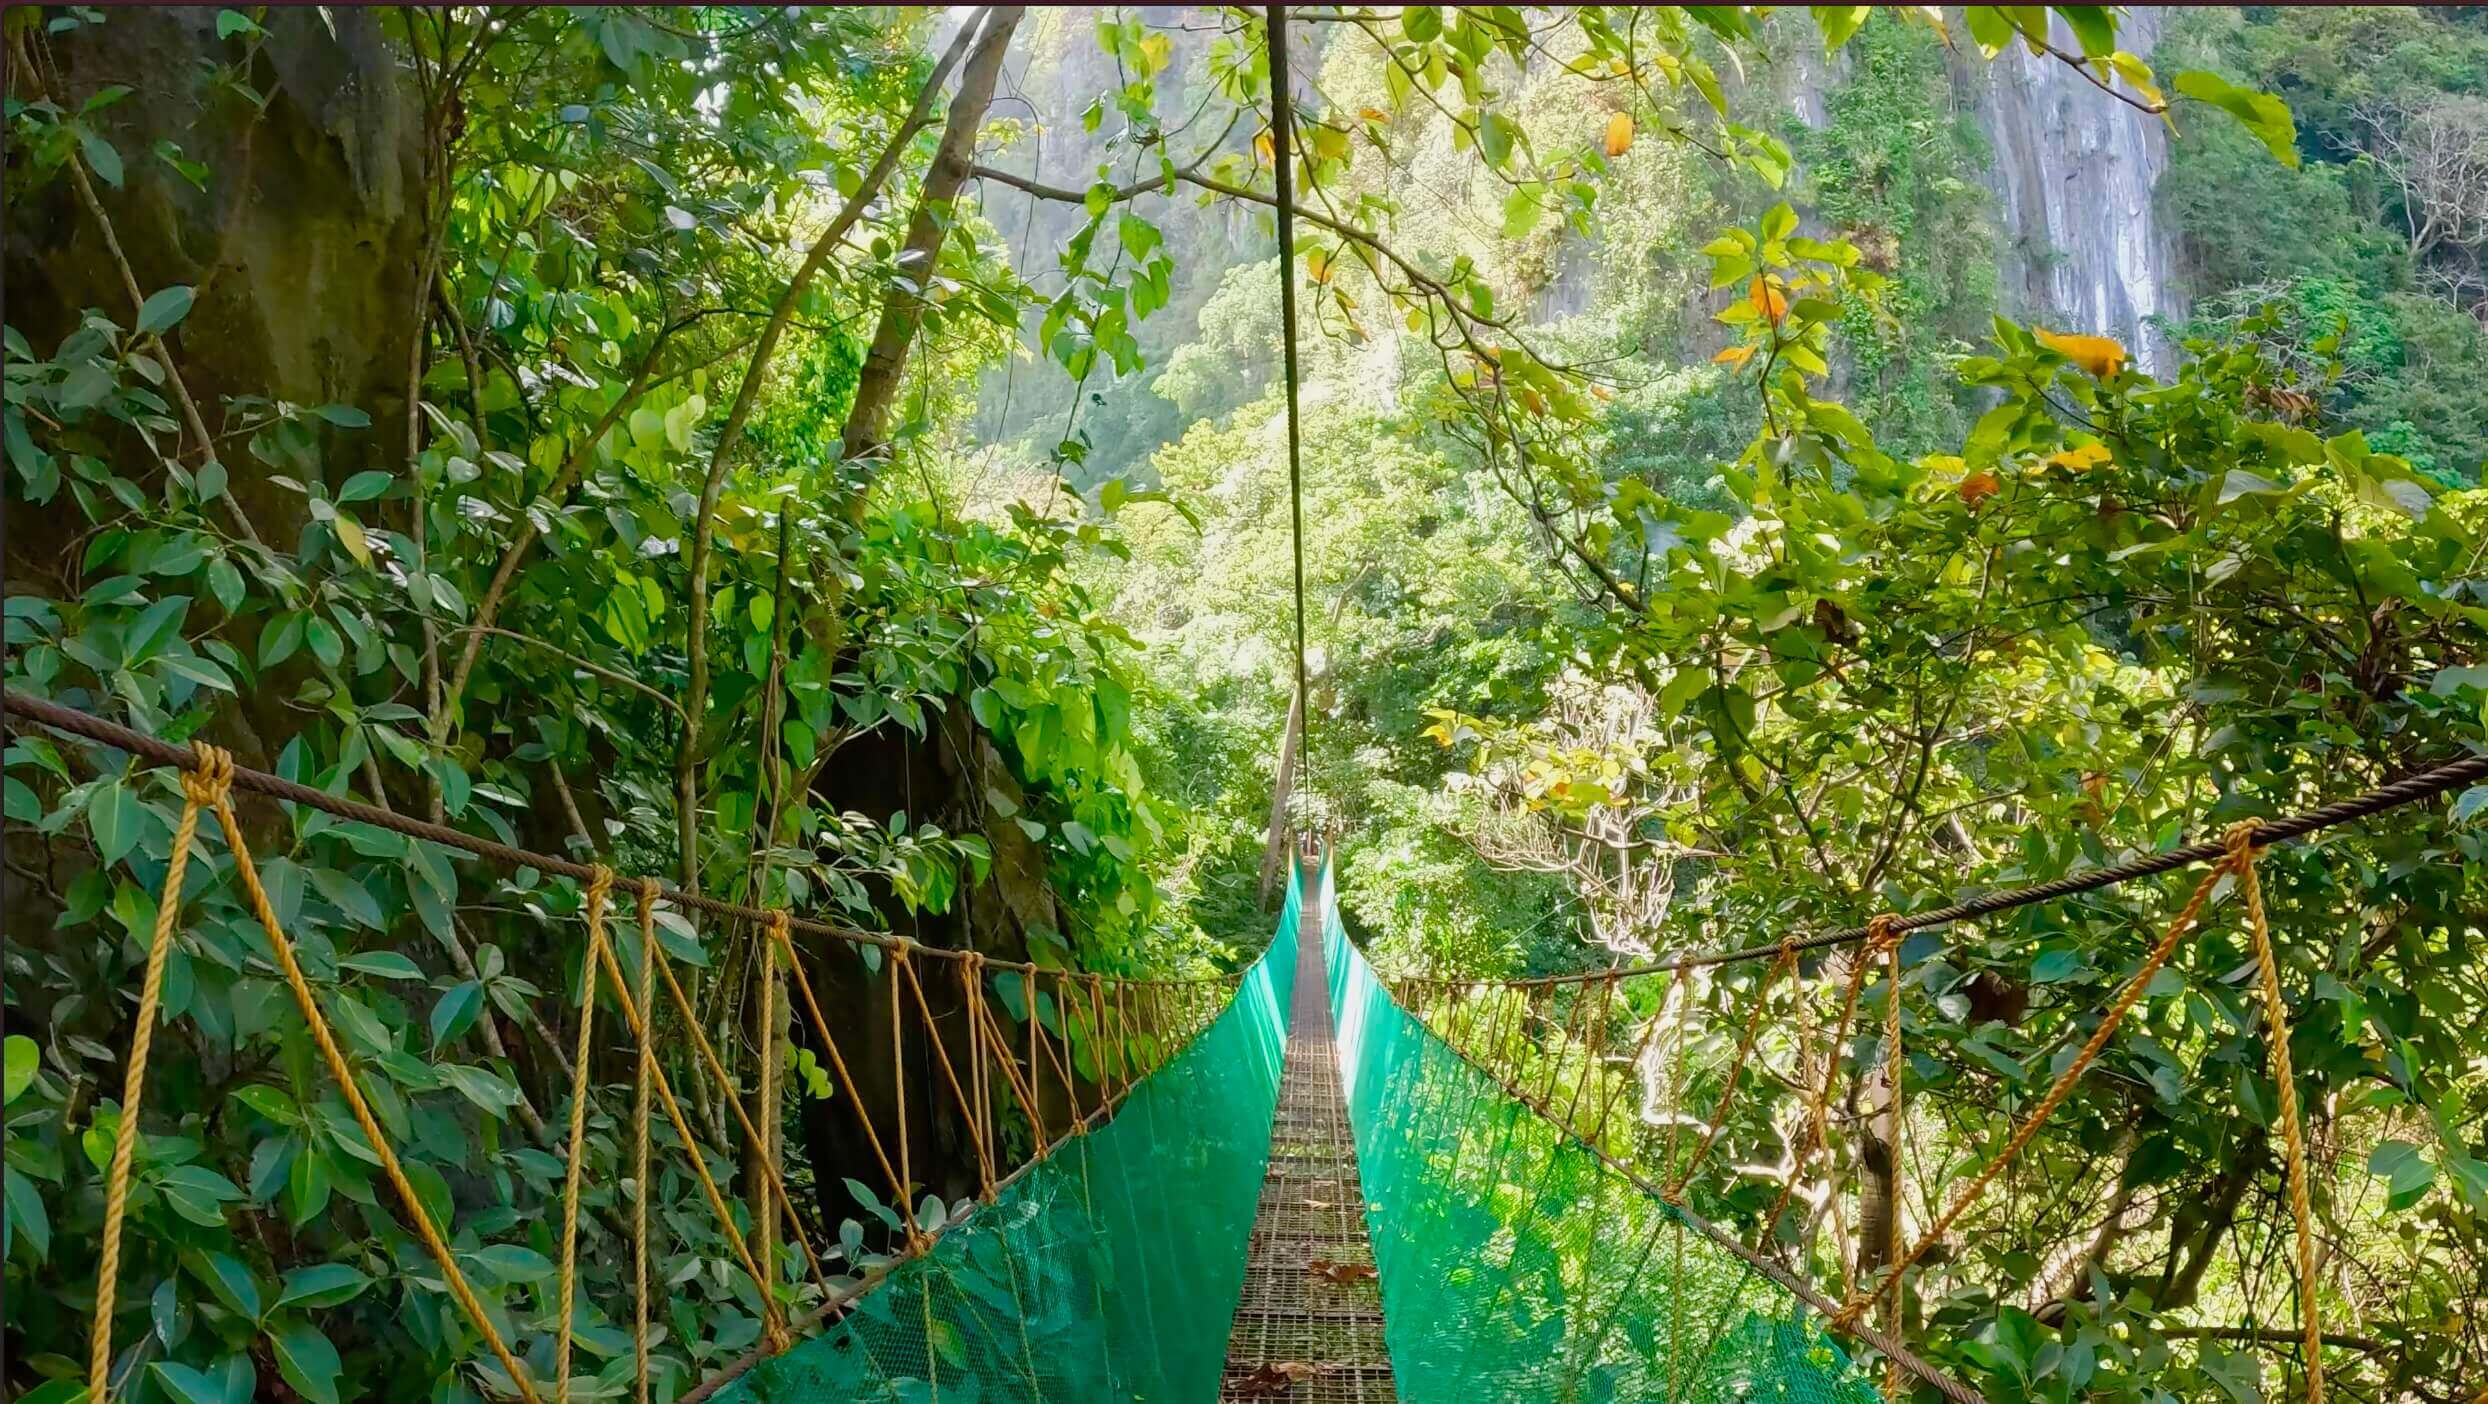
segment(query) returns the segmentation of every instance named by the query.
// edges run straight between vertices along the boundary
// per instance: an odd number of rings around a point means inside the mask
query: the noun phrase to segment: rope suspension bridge
[[[474,1372],[487,1394],[526,1401],[1187,1401],[1834,1400],[1983,1397],[1936,1362],[1908,1303],[1944,1278],[1941,1258],[2189,941],[2234,920],[2250,948],[2291,1216],[2297,1374],[2305,1399],[2323,1399],[2326,1349],[2286,1001],[2257,868],[2263,850],[2488,780],[2488,756],[2461,757],[2356,798],[2021,889],[1850,926],[1568,976],[1491,981],[1376,971],[1342,925],[1326,860],[1299,850],[1273,939],[1247,969],[1200,978],[1139,978],[994,958],[719,898],[414,820],[11,689],[8,722],[83,743],[99,771],[135,760],[176,773],[183,806],[158,895],[125,1061],[119,1125],[142,1126],[169,959],[212,890],[241,900],[386,1193],[404,1273],[436,1278],[490,1364]],[[338,1018],[334,950],[289,933],[238,807],[246,794],[368,825],[493,866],[575,884],[583,955],[565,1010],[570,1055],[552,1286],[533,1290],[475,1271],[484,1238],[445,1189],[412,1176],[396,1150],[413,1132],[404,1103],[367,1095],[364,1068],[386,1055]],[[1912,934],[2189,869],[2196,879],[2037,1096],[1965,1175],[1919,1189],[1934,1209],[1912,1233],[1898,1193],[1914,1127],[1904,1100]],[[805,1177],[846,1169],[797,1163],[703,1028],[657,929],[677,913],[753,939],[763,1028],[784,1010],[853,1131],[869,1223],[834,1223]],[[86,1373],[88,1404],[128,1393],[146,1308],[119,1296],[119,1254],[133,1196],[148,1192],[135,1134],[113,1136]],[[684,1227],[651,1213],[655,1184],[689,1177],[728,1253],[756,1335],[674,1311],[655,1248]],[[1294,279],[1281,277],[1295,593],[1293,710],[1299,761],[1310,754]],[[1269,50],[1280,267],[1294,266],[1294,131],[1285,43]],[[1724,1156],[1731,1116],[1762,1099],[1785,1144],[1775,1195]],[[1882,1155],[1895,1183],[1874,1232],[1848,1232],[1842,1156]],[[872,1017],[831,1018],[813,977],[832,968],[873,990]],[[625,1184],[584,1184],[590,1127],[627,1143]],[[582,1291],[581,1260],[631,1263],[622,1300]],[[766,1047],[751,1064],[767,1108],[786,1069]],[[622,1324],[628,1350],[581,1351],[583,1331]],[[695,1125],[685,1094],[731,1109],[731,1123]],[[974,1195],[946,1203],[931,1187],[965,1179]]]
[[[594,1397],[756,1400],[1664,1399],[1982,1397],[1910,1348],[1899,1304],[1929,1259],[2065,1100],[2179,948],[2233,909],[2253,952],[2293,1216],[2305,1397],[2322,1398],[2323,1351],[2285,1002],[2256,866],[2263,849],[2488,779],[2488,757],[2464,757],[2348,801],[2050,884],[1864,926],[1573,976],[1479,982],[1377,973],[1346,936],[1325,867],[1292,866],[1287,904],[1267,951],[1244,971],[1199,979],[1135,979],[1011,962],[709,899],[405,818],[10,690],[9,720],[178,771],[183,806],[157,909],[125,1072],[122,1125],[140,1124],[166,960],[203,885],[238,884],[319,1056],[393,1192],[395,1214],[499,1369],[493,1389],[526,1402]],[[476,1283],[473,1236],[398,1161],[406,1111],[373,1103],[321,987],[266,891],[236,804],[248,792],[578,883],[587,953],[575,1002],[556,1300],[521,1330],[506,1291]],[[2190,866],[2203,871],[2043,1094],[1912,1238],[1892,1213],[1875,1267],[1840,1262],[1840,1292],[1820,1290],[1803,1265],[1840,1196],[1816,1190],[1844,1046],[1880,1026],[1858,1076],[1894,1081],[1910,987],[1903,934]],[[666,908],[746,923],[763,937],[769,997],[790,999],[883,1181],[885,1242],[869,1250],[789,1189],[783,1144],[751,1120],[686,1000],[655,928]],[[651,1274],[650,1176],[689,1172],[750,1287],[761,1339],[691,1382],[658,1379],[650,1346],[677,1323]],[[1782,1192],[1741,1231],[1694,1208],[1723,1177],[1716,1152],[1732,1105],[1766,1085],[1798,1089]],[[127,1386],[115,1277],[137,1137],[115,1138],[89,1361],[90,1399],[112,1399]],[[589,1119],[616,1113],[628,1128],[634,1188],[619,1233],[582,1215],[582,1145]],[[870,951],[889,1000],[887,1026],[838,1026],[823,1009],[807,968]],[[739,1145],[701,1137],[665,1068],[683,1062],[733,1109]],[[637,1263],[628,1302],[576,1300],[582,1248]],[[576,1373],[575,1323],[627,1320],[633,1350],[591,1376]],[[910,1066],[924,1067],[962,1142],[940,1145],[909,1101]],[[943,1155],[970,1167],[978,1192],[964,1205],[920,1195]],[[1738,1010],[1703,973],[1731,962],[1763,966]],[[590,1077],[600,1046],[620,1043],[634,1072],[627,1095]],[[886,1047],[887,1099],[860,1096],[857,1049]],[[1762,1077],[1764,1029],[1795,1027],[1788,1067]],[[1838,992],[1829,1035],[1813,1026],[1810,981]],[[1888,1096],[1877,1119],[1897,1147],[1909,1121]],[[223,861],[198,832],[213,820]]]

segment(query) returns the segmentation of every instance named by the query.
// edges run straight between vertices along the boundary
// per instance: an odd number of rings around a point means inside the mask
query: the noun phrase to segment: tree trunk
[[[2224,1169],[2217,1174],[2199,1197],[2185,1201],[2171,1223],[2168,1262],[2159,1290],[2153,1294],[2154,1306],[2165,1312],[2193,1304],[2202,1279],[2219,1246],[2235,1222],[2243,1196],[2268,1161],[2268,1135],[2259,1129],[2249,1131]]]
[[[1259,896],[1261,906],[1267,910],[1273,900],[1289,843],[1288,809],[1294,784],[1303,721],[1301,696],[1290,700],[1274,784],[1267,839],[1260,875]]]
[[[934,276],[942,246],[950,230],[956,196],[972,170],[975,141],[992,98],[1003,59],[1022,12],[1021,6],[997,6],[991,11],[962,72],[961,82],[950,106],[942,139],[926,176],[898,258],[901,282],[884,300],[876,332],[860,374],[842,439],[842,457],[853,461],[881,449],[890,412],[903,379],[909,348],[920,326],[926,301],[922,294]]]

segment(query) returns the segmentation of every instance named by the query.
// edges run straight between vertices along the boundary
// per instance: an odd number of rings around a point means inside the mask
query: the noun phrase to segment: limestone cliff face
[[[1986,180],[1995,195],[2003,238],[2001,287],[2007,313],[2063,330],[2110,335],[2134,350],[2140,369],[2163,374],[2174,360],[2169,339],[2153,320],[2180,318],[2184,310],[2176,237],[2154,208],[2153,190],[2171,158],[2166,125],[2107,95],[2068,65],[2015,47],[1988,64],[1967,66],[1956,74],[1956,87],[1971,106],[1993,149]],[[2162,13],[2141,7],[2126,14],[2120,39],[2129,50],[2147,58],[2162,29]],[[2075,47],[2058,20],[2060,45]]]

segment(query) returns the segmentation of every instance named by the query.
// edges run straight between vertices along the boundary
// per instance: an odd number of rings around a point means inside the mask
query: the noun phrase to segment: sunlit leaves
[[[2172,83],[2180,95],[2215,106],[2238,120],[2252,134],[2285,166],[2297,167],[2301,161],[2297,150],[2295,123],[2287,105],[2277,97],[2237,86],[2210,71],[2194,70],[2176,74]]]

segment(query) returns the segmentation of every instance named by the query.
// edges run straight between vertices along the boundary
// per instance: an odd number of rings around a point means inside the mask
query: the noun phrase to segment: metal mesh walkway
[[[1353,1141],[1342,1095],[1323,947],[1317,922],[1299,945],[1288,1040],[1269,1159],[1230,1343],[1221,1399],[1321,1404],[1390,1404],[1395,1395]]]

